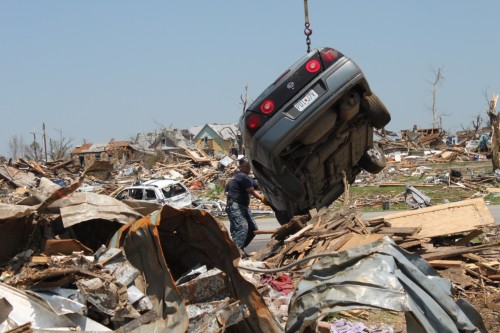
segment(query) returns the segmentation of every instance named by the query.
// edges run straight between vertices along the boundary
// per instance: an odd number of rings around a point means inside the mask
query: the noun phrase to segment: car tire
[[[365,97],[368,118],[372,124],[376,129],[380,129],[390,122],[391,116],[389,112],[377,95],[373,94]]]
[[[282,225],[286,224],[291,220],[293,216],[290,216],[286,211],[282,211],[276,210],[273,207],[273,210],[275,214],[275,216],[279,224]]]
[[[358,164],[363,169],[370,173],[375,174],[379,173],[386,167],[387,163],[386,157],[381,149],[377,146],[369,149],[365,151]]]

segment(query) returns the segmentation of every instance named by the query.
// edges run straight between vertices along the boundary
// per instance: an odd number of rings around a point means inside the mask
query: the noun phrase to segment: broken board
[[[416,235],[420,237],[434,237],[473,231],[478,228],[494,224],[494,219],[482,198],[478,199],[473,199],[452,203],[433,206],[405,212],[390,214],[383,217],[383,221],[387,223],[392,227],[402,228],[405,227],[419,227],[423,228]]]

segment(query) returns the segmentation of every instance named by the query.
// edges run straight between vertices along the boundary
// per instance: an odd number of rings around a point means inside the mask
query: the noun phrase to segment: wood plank
[[[454,203],[438,205],[399,213],[390,214],[383,217],[384,221],[392,227],[422,227],[422,229],[418,234],[419,237],[433,237],[473,231],[479,227],[493,225],[494,219],[487,207],[483,199],[474,199],[466,200]]]
[[[422,254],[421,257],[426,260],[431,260],[442,259],[448,257],[456,256],[461,255],[468,253],[472,253],[477,252],[496,247],[500,245],[500,241],[498,241],[490,244],[471,247],[459,247],[451,246],[447,247],[443,250],[437,250],[427,253]]]
[[[471,241],[475,238],[483,233],[483,230],[474,230],[467,235],[462,238],[455,243],[456,246],[465,246]]]
[[[463,254],[462,256],[468,259],[473,260],[479,262],[486,262],[488,261],[484,258],[476,254],[472,253],[465,253],[467,254]]]
[[[359,246],[367,244],[372,243],[386,236],[379,234],[360,235],[362,234],[350,234],[352,235],[339,249],[338,247],[338,251],[341,251]]]
[[[286,239],[284,241],[285,244],[289,243],[299,238],[307,231],[313,228],[315,226],[311,224],[312,225],[308,225],[296,233],[292,235]]]
[[[337,251],[338,250],[352,238],[354,234],[347,234],[345,235],[344,235],[331,241],[330,242],[326,247],[326,252],[335,251]]]
[[[427,262],[433,267],[448,268],[459,268],[463,266],[463,261],[457,260],[432,260]]]
[[[419,245],[430,242],[430,239],[428,238],[421,238],[423,239],[405,241],[401,243],[398,244],[398,246],[404,249],[411,248],[411,247]]]

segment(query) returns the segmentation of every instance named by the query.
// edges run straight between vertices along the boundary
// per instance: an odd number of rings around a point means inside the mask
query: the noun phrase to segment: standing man
[[[263,195],[255,190],[254,181],[248,176],[251,170],[251,166],[247,158],[243,158],[239,160],[239,172],[236,173],[231,181],[226,185],[227,205],[226,209],[230,223],[230,234],[236,246],[242,250],[249,245],[255,236],[254,231],[258,230],[257,226],[253,218],[249,208],[250,198],[250,194],[265,204],[268,204]]]

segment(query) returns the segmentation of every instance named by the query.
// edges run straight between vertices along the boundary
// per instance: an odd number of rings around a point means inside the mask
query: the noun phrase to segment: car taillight
[[[275,109],[275,105],[273,101],[271,100],[266,100],[261,104],[260,109],[263,114],[267,115],[271,114],[274,110]]]
[[[319,61],[315,59],[311,59],[313,60],[309,60],[306,64],[306,70],[311,73],[314,73],[319,71],[321,67],[321,65]]]
[[[250,113],[246,118],[245,122],[248,129],[254,131],[261,127],[264,121],[262,116],[259,115],[254,113]]]
[[[334,49],[323,49],[321,52],[321,58],[324,63],[325,67],[327,67],[331,64],[337,60],[338,56],[338,52]]]

